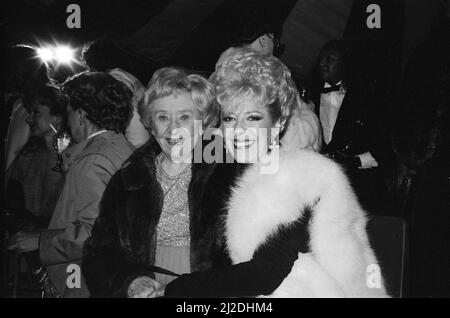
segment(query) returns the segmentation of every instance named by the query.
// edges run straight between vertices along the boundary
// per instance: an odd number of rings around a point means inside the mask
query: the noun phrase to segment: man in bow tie
[[[371,104],[374,99],[369,96],[368,83],[354,78],[351,66],[351,61],[348,48],[342,40],[334,40],[325,44],[320,52],[316,67],[317,84],[312,93],[312,99],[316,106],[316,111],[321,123],[323,135],[323,153],[340,163],[347,171],[363,204],[370,210],[373,201],[378,201],[373,196],[374,188],[385,188],[382,184],[383,178],[379,168],[385,162],[387,142],[382,141],[376,123],[370,114],[373,108]]]

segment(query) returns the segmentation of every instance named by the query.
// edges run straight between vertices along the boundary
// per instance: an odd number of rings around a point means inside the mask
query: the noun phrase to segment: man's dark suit
[[[362,204],[372,213],[377,214],[385,214],[389,213],[384,206],[379,208],[379,199],[386,201],[385,184],[386,175],[389,171],[391,159],[391,153],[389,150],[389,144],[385,133],[380,130],[379,119],[375,106],[366,90],[348,87],[340,108],[332,134],[332,138],[328,144],[323,140],[323,146],[322,153],[330,156],[343,165],[346,170]],[[368,152],[374,157],[378,164],[377,168],[363,169],[359,169],[359,160],[354,156]],[[316,114],[320,118],[321,85],[316,87],[312,92],[312,99],[315,105]]]

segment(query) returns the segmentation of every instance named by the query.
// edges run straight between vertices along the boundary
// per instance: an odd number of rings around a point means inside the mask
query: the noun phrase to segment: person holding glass
[[[56,131],[67,131],[67,121],[66,110],[67,100],[58,87],[47,85],[27,93],[22,99],[28,114],[26,121],[29,127],[31,137],[7,171],[6,178],[6,205],[9,215],[17,222],[11,222],[9,230],[14,233],[20,230],[26,230],[30,231],[38,224],[46,228],[54,209],[61,189],[64,182],[64,175],[54,169],[58,161],[58,157],[56,145],[57,141]],[[29,223],[18,215],[29,216]],[[32,219],[38,222],[33,225]],[[22,219],[22,223],[17,220]]]
[[[135,149],[123,135],[132,113],[131,99],[133,94],[124,84],[108,74],[99,72],[83,72],[68,79],[62,86],[62,92],[68,97],[67,118],[71,136],[79,151],[69,160],[65,181],[47,229],[30,234],[18,232],[11,240],[9,248],[19,253],[38,251],[41,264],[48,275],[47,283],[44,287],[44,297],[88,297],[89,293],[81,274],[80,285],[75,289],[66,283],[71,277],[72,269],[80,266],[84,242],[90,236],[92,227],[99,212],[99,204],[104,191],[110,179]]]

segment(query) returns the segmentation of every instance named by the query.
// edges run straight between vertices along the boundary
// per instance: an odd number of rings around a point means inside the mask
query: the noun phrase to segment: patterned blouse
[[[43,142],[31,138],[30,140],[13,163],[7,173],[7,178],[9,181],[8,186],[13,184],[20,185],[19,191],[23,193],[24,206],[32,215],[40,217],[51,217],[60,193],[64,183],[64,177],[62,173],[53,170],[57,162],[57,156],[56,151],[48,150]],[[8,199],[13,200],[17,198],[14,195]],[[11,202],[12,206],[17,206],[17,204]]]
[[[171,176],[166,173],[161,166],[162,156],[156,157],[156,173],[157,179],[162,188],[164,200],[163,207],[159,223],[157,229],[157,244],[160,245],[186,247],[190,246],[189,214],[188,193],[188,189],[191,178],[191,164],[187,167],[179,174],[175,176]]]

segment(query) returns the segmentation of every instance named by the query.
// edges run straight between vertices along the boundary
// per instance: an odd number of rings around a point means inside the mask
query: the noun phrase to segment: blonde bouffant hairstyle
[[[292,109],[295,105],[298,92],[289,70],[280,60],[273,56],[246,49],[238,49],[220,63],[210,79],[215,86],[216,92],[216,101],[220,106],[222,111],[225,109],[236,107],[243,98],[249,98],[253,100],[262,107],[267,107],[272,118],[273,123],[280,121],[282,130],[289,117]]]

